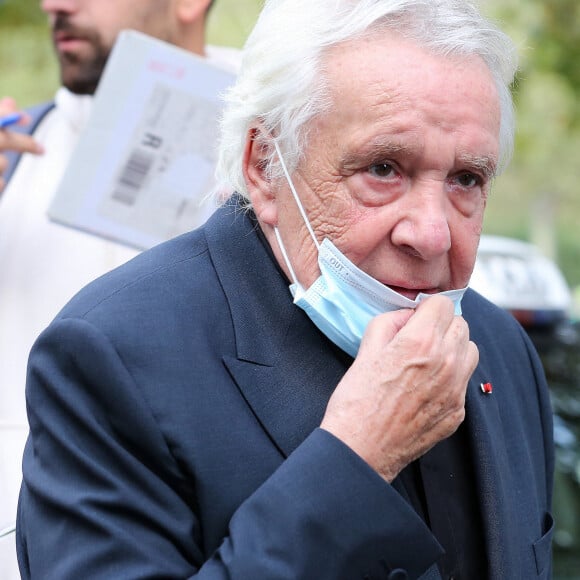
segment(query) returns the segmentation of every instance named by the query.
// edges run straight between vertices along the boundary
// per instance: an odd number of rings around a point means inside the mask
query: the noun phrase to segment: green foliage
[[[514,158],[506,173],[498,179],[488,205],[484,231],[517,237],[538,244],[547,255],[559,262],[571,286],[580,285],[580,198],[577,185],[580,181],[580,165],[577,152],[580,146],[580,71],[578,64],[580,57],[580,6],[576,0],[561,0],[549,2],[545,0],[495,0],[489,4],[491,12],[519,46],[521,62],[515,97],[518,125]]]
[[[44,24],[12,27],[0,27],[0,97],[11,96],[23,107],[52,98],[58,84],[58,71],[47,28]]]
[[[33,24],[41,24],[45,22],[46,18],[39,7],[39,0],[0,0],[0,28],[4,29],[8,26],[27,26]]]
[[[208,26],[208,41],[214,44],[220,45],[240,47],[242,46],[256,19],[263,4],[263,0],[217,0],[211,11]]]
[[[542,14],[541,25],[532,32],[531,40],[534,44],[543,48],[538,54],[537,63],[538,68],[552,73],[565,80],[575,97],[575,107],[574,114],[570,120],[572,125],[577,128],[580,124],[580,67],[578,63],[580,59],[580,5],[577,0],[558,0],[558,2],[541,2]]]
[[[51,98],[58,85],[58,72],[47,25],[47,18],[40,8],[40,0],[0,0],[0,97],[11,96],[23,107]]]

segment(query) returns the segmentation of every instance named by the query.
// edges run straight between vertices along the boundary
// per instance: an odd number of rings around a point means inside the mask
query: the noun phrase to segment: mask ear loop
[[[295,200],[308,231],[312,238],[318,251],[320,246],[316,238],[301,202],[297,193],[282,156],[277,140],[273,139],[275,149],[286,179]]]
[[[278,228],[275,225],[274,232],[280,249],[291,276],[293,284],[298,286],[298,282],[294,271],[291,264],[284,245],[281,238]]]

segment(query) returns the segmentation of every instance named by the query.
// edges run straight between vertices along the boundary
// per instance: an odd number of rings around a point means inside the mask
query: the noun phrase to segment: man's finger
[[[5,151],[15,151],[21,153],[28,153],[41,154],[45,151],[42,145],[29,135],[17,133],[7,130],[0,130],[0,152]]]

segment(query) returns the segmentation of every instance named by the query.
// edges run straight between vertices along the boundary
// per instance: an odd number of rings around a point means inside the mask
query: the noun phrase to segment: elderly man
[[[39,338],[31,357],[28,390],[31,433],[25,453],[19,516],[19,555],[23,578],[241,578],[245,579],[464,578],[550,578],[551,508],[553,458],[551,414],[545,381],[536,353],[515,321],[467,288],[491,182],[509,155],[513,124],[509,87],[514,72],[512,44],[466,2],[442,0],[268,0],[247,45],[238,82],[229,95],[223,122],[219,175],[237,191],[203,228],[155,248],[84,289]]]

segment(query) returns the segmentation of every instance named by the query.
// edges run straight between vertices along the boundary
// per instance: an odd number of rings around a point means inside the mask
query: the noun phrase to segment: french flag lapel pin
[[[487,395],[491,395],[493,392],[493,387],[491,382],[483,382],[480,384],[480,388],[483,394]]]

